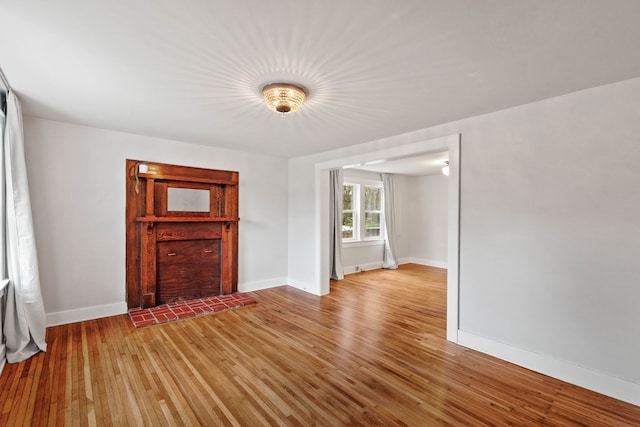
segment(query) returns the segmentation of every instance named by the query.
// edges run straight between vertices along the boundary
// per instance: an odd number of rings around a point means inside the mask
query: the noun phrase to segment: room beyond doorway
[[[460,198],[460,157],[461,135],[456,134],[391,148],[369,152],[319,163],[315,164],[316,212],[316,232],[315,241],[316,251],[319,255],[316,260],[315,270],[317,293],[321,295],[328,294],[330,290],[329,283],[329,170],[333,168],[340,168],[350,165],[408,156],[425,153],[447,150],[449,154],[449,160],[450,172],[448,189],[449,193],[448,202],[448,268],[447,291],[447,339],[458,343],[459,313],[459,212]]]

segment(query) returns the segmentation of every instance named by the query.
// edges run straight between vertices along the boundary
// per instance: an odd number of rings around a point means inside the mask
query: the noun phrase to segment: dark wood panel
[[[156,229],[156,237],[158,241],[179,240],[210,239],[220,239],[222,234],[221,231],[222,225],[219,223],[201,223],[196,222],[192,223],[159,223],[155,225]]]
[[[406,264],[395,271],[370,271],[346,276],[342,282],[333,282],[329,296],[319,297],[285,286],[250,293],[259,302],[251,307],[134,330],[127,315],[47,328],[48,351],[21,363],[6,365],[0,379],[0,426],[76,425],[81,426],[175,425],[292,426],[574,426],[640,426],[640,408],[531,371],[451,343],[445,340],[446,270]]]
[[[156,243],[155,229],[153,223],[141,223],[140,228],[141,232],[140,237],[141,246],[140,251],[140,277],[141,307],[151,307],[156,305],[156,292],[157,288],[156,284],[157,276]]]
[[[145,183],[147,188],[146,191],[146,202],[144,203],[145,207],[146,216],[155,215],[155,208],[156,204],[155,197],[156,193],[155,188],[155,182],[151,179],[147,179]]]
[[[161,181],[154,181],[154,190],[153,211],[152,215],[157,216],[167,216],[168,212],[168,197],[167,192],[168,186],[167,182]]]
[[[135,178],[135,174],[137,162],[133,160],[126,160],[125,168],[126,180],[126,202],[125,215],[126,255],[125,259],[126,267],[126,296],[128,308],[140,306],[140,296],[141,292],[140,283],[140,227],[136,220],[137,217],[145,215],[143,199],[145,201],[146,193],[146,185]]]
[[[238,292],[239,258],[238,260],[239,242],[239,222],[234,222],[236,223],[231,222],[230,225],[232,232],[232,236],[231,236],[233,243],[232,255],[233,262],[231,274],[232,274],[232,292]]]
[[[209,296],[220,295],[221,291],[220,248],[221,239],[216,240],[193,240],[157,242],[157,272],[156,305],[164,304],[172,302]]]
[[[224,216],[234,217],[238,217],[238,195],[239,197],[237,186],[229,186],[226,190],[223,199],[224,201],[223,212],[225,212]]]

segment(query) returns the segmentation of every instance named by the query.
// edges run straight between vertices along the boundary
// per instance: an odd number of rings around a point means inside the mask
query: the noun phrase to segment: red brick
[[[158,323],[163,323],[179,319],[192,317],[203,314],[223,311],[232,308],[242,307],[251,304],[255,304],[256,300],[245,294],[238,293],[229,295],[203,297],[205,298],[184,301],[180,301],[151,308],[152,309],[134,309],[129,312],[130,317],[135,327],[149,326]]]
[[[192,311],[190,311],[186,312],[176,313],[177,317],[180,319],[192,317],[196,316],[194,315],[196,314]]]

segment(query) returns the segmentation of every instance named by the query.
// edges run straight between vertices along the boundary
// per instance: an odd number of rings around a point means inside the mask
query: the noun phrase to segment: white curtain
[[[6,363],[6,348],[2,331],[3,330],[2,326],[4,317],[5,307],[4,298],[6,286],[8,285],[8,280],[5,279],[0,282],[0,373],[1,373]],[[5,112],[4,114],[5,96],[6,91],[1,90],[4,88],[0,80],[0,147],[4,146]],[[4,199],[4,178],[1,172],[0,174],[0,242],[4,242]],[[0,280],[5,274],[4,250],[0,249]],[[0,165],[2,165],[2,150],[0,150]],[[2,170],[2,166],[0,166],[0,171]]]
[[[383,259],[383,268],[388,269],[397,269],[396,253],[396,245],[395,238],[396,234],[395,219],[394,185],[393,174],[382,174],[384,197],[384,208],[385,230],[385,243]]]
[[[4,252],[6,257],[6,265],[3,273],[9,280],[5,298],[3,331],[6,347],[6,358],[9,363],[15,363],[26,359],[38,352],[46,350],[45,333],[46,325],[44,308],[41,293],[34,233],[24,151],[22,116],[19,100],[11,90],[7,98],[7,110],[3,146],[3,170],[6,196],[3,204],[5,224]]]
[[[331,234],[330,243],[330,274],[332,279],[339,280],[344,279],[344,274],[342,262],[342,221],[343,199],[343,174],[342,169],[332,169],[330,172],[330,230]]]

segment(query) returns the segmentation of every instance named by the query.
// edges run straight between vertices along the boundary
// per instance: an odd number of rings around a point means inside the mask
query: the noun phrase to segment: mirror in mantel
[[[209,212],[210,206],[210,191],[206,190],[185,188],[169,187],[167,195],[167,210],[177,212]]]

